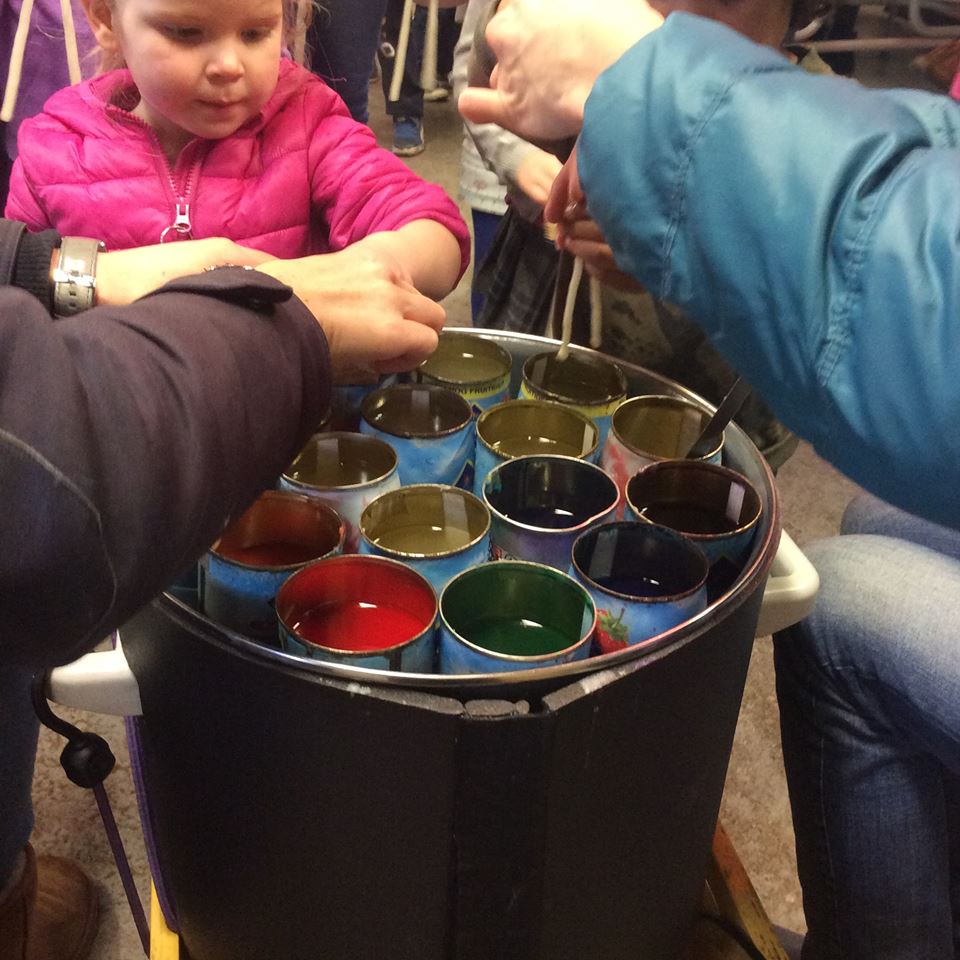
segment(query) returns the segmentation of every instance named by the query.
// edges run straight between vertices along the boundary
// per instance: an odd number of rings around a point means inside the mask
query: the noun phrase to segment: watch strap
[[[53,300],[54,314],[59,317],[71,316],[88,309],[94,305],[95,299],[97,253],[104,249],[103,243],[94,239],[77,237],[62,237],[58,263],[53,272]]]

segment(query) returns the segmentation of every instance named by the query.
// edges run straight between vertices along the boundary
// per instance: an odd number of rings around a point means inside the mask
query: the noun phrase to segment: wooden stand
[[[740,930],[766,960],[789,960],[775,933],[759,899],[722,825],[718,823],[714,837],[703,899],[703,912],[719,918]],[[745,954],[734,938],[719,925],[706,918],[696,922],[690,943],[680,960],[743,960]]]

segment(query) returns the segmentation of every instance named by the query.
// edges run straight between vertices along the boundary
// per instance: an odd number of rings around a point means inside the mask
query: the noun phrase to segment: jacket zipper
[[[199,144],[195,149],[198,155],[187,171],[182,192],[178,190],[174,169],[170,164],[155,132],[145,121],[130,112],[114,106],[121,119],[142,127],[158,149],[171,198],[174,211],[174,221],[162,230],[159,239],[160,243],[176,240],[192,239],[192,224],[190,218],[190,197],[197,174],[202,164],[205,152]],[[184,147],[184,151],[191,149],[199,141],[193,140]]]
[[[192,238],[192,226],[190,218],[190,197],[196,177],[202,162],[202,157],[198,157],[191,165],[183,182],[183,191],[178,191],[174,172],[164,154],[163,156],[167,179],[173,200],[174,214],[174,221],[161,232],[159,240],[161,244],[173,240],[186,240]]]

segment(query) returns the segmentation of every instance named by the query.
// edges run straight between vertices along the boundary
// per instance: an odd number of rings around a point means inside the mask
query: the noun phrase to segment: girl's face
[[[168,156],[174,157],[192,137],[216,139],[226,138],[259,112],[276,89],[283,31],[282,0],[116,0],[108,22],[94,27],[102,47],[115,43],[140,91],[141,100],[134,112],[155,130]]]

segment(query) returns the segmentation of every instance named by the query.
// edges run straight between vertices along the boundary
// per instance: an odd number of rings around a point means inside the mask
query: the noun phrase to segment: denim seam
[[[837,665],[829,663],[830,670],[837,674],[849,673],[855,675],[861,683],[868,682],[883,690],[886,696],[907,706],[910,712],[916,713],[920,712],[912,704],[911,700],[874,673],[865,674],[862,670],[853,665]],[[888,730],[896,733],[899,741],[914,750],[921,750],[926,753],[932,753],[939,765],[943,766],[944,762],[928,747],[903,740],[899,735],[899,731],[884,718],[884,723]],[[946,739],[954,739],[952,732],[938,723],[938,717],[931,712],[924,712],[928,724]],[[862,714],[860,710],[855,711]]]
[[[841,943],[840,905],[836,894],[837,888],[836,873],[829,832],[826,828],[827,820],[827,812],[824,805],[825,789],[824,759],[825,751],[824,746],[826,739],[825,735],[821,732],[818,743],[819,760],[818,765],[818,799],[820,810],[819,824],[828,874],[827,879],[827,888],[832,907],[831,912],[831,932],[834,944],[838,947]],[[819,712],[816,708],[818,700],[814,697],[813,701],[815,714]]]

